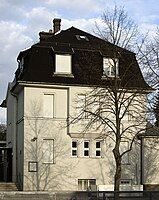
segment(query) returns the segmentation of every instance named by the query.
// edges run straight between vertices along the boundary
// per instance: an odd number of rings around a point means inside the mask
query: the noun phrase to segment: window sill
[[[58,77],[65,77],[74,78],[74,75],[71,73],[66,73],[54,72],[53,76]]]

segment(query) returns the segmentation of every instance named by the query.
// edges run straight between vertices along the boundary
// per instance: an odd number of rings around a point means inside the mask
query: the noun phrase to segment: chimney
[[[54,34],[59,31],[60,31],[61,23],[61,19],[59,19],[55,18],[53,21],[53,32]]]

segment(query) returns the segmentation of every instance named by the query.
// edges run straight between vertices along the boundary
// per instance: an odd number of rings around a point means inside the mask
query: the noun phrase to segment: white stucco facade
[[[112,188],[114,180],[115,165],[112,150],[114,146],[109,137],[101,138],[101,130],[97,130],[97,125],[94,125],[85,132],[83,128],[88,119],[83,119],[76,123],[68,126],[71,120],[70,116],[75,117],[77,114],[77,96],[80,94],[84,94],[90,91],[89,87],[51,85],[33,84],[22,84],[19,88],[16,93],[9,93],[7,102],[8,114],[8,134],[7,142],[13,149],[13,181],[17,183],[19,189],[24,190],[85,190],[89,185],[91,181],[95,181],[96,189],[100,188],[104,188],[104,184],[108,188]],[[124,173],[121,175],[123,180],[132,180],[139,174],[130,173],[131,170],[130,163],[122,166]],[[49,107],[52,111],[51,116],[45,115],[46,109],[45,103],[50,101],[50,98],[53,104]],[[72,155],[72,141],[77,141],[77,146],[75,149],[77,153],[76,157]],[[89,142],[89,148],[84,148],[84,141]],[[100,148],[97,149],[96,145],[96,141],[100,141]],[[84,156],[84,150],[89,151],[89,156]],[[100,150],[100,156],[96,156],[96,151]],[[130,122],[125,118],[125,125]],[[138,165],[137,173],[140,166]],[[140,184],[138,180],[136,184]]]

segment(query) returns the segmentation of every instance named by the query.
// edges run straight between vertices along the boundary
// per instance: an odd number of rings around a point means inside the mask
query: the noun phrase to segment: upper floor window
[[[55,73],[71,74],[72,73],[71,70],[71,60],[72,56],[68,54],[64,54],[62,55],[56,54],[55,61],[56,59],[55,66]]]
[[[96,141],[96,157],[101,157],[101,141]]]
[[[54,116],[54,95],[52,94],[44,94],[44,117],[53,118]]]
[[[119,68],[118,70],[119,66],[119,61],[118,59],[104,58],[103,59],[103,75],[106,76],[110,77],[114,77],[119,75]]]
[[[84,157],[89,157],[89,141],[84,141]]]
[[[72,142],[72,155],[73,157],[77,157],[77,142],[78,141],[74,140]]]

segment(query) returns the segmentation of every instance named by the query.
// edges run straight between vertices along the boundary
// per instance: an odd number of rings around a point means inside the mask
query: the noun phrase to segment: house
[[[139,135],[139,139],[141,143],[141,183],[144,187],[145,190],[158,190],[159,188],[159,177],[158,171],[159,153],[159,127],[155,126],[150,123],[147,123],[146,130],[144,133]]]
[[[2,106],[6,103],[7,111],[7,147],[13,152],[12,165],[12,180],[18,186],[19,190],[81,190],[112,189],[114,170],[114,165],[112,151],[112,146],[108,138],[102,138],[96,125],[92,125],[88,131],[83,132],[83,124],[89,120],[88,116],[82,116],[82,119],[76,123],[71,123],[71,117],[82,113],[81,107],[85,105],[85,94],[90,94],[91,90],[94,86],[109,88],[114,80],[122,88],[126,87],[128,91],[137,90],[144,99],[142,106],[146,103],[146,95],[151,89],[144,80],[135,57],[135,54],[125,49],[116,46],[90,34],[74,27],[64,30],[60,30],[61,19],[54,19],[54,30],[47,32],[40,32],[40,41],[32,46],[28,49],[21,51],[17,59],[18,66],[13,83],[9,83],[6,99]],[[122,176],[121,184],[132,184],[133,177],[128,173]],[[130,166],[127,155],[123,164],[124,168]],[[125,125],[129,121],[132,115],[125,119]],[[99,102],[92,106],[94,110]],[[129,92],[124,92],[125,96]],[[115,62],[116,66],[112,63]]]

